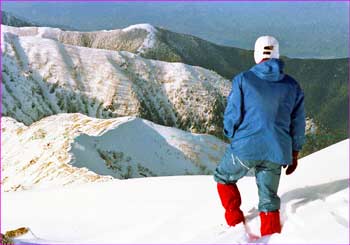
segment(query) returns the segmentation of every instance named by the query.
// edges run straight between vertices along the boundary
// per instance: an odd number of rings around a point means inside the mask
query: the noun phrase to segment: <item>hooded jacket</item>
[[[224,115],[224,133],[231,141],[231,149],[233,154],[244,160],[266,160],[283,165],[292,163],[292,150],[296,151],[300,151],[305,141],[305,124],[304,101],[304,94],[298,83],[291,77],[283,73],[284,63],[278,59],[270,59],[254,66],[248,71],[238,74],[233,80],[232,85],[232,89],[227,99],[227,104]]]

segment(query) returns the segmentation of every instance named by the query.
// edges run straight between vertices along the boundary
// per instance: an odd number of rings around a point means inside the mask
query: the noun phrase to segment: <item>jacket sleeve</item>
[[[227,103],[224,114],[224,135],[229,138],[232,139],[236,130],[241,122],[242,118],[242,110],[243,98],[241,84],[241,79],[239,75],[233,79],[231,92],[230,93],[227,99]]]
[[[292,150],[295,151],[300,151],[305,142],[305,126],[306,122],[305,122],[304,101],[304,94],[302,90],[299,85],[297,85],[296,98],[295,104],[291,115],[291,124],[290,131],[292,139]]]

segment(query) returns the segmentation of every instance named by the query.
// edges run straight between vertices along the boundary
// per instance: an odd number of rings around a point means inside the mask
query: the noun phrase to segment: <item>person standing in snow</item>
[[[245,221],[243,213],[240,208],[241,198],[236,182],[247,174],[250,169],[254,168],[259,198],[258,208],[260,213],[261,225],[260,231],[262,236],[281,232],[281,228],[279,211],[280,207],[280,199],[277,194],[282,166],[287,167],[286,175],[293,173],[297,166],[297,157],[305,141],[304,93],[298,83],[290,76],[283,73],[283,63],[279,58],[279,45],[277,40],[270,36],[263,36],[256,39],[254,54],[256,65],[249,70],[241,73],[234,77],[232,84],[232,89],[228,97],[224,117],[224,133],[231,141],[221,161],[215,170],[214,177],[222,204],[225,209],[225,218],[229,226],[234,226]]]

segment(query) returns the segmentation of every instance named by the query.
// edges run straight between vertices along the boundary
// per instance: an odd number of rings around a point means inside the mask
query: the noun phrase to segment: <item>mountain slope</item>
[[[229,228],[225,225],[224,212],[218,197],[215,183],[211,176],[178,176],[174,177],[141,178],[103,183],[84,184],[76,187],[54,188],[41,191],[22,191],[2,194],[2,232],[22,226],[28,226],[36,237],[31,234],[18,238],[16,242],[46,243],[173,243],[244,244],[252,242],[243,232],[242,227]],[[321,244],[328,243],[349,244],[349,140],[346,140],[301,159],[297,171],[290,176],[282,176],[279,192],[281,199],[281,217],[283,225],[282,233],[259,239],[253,243],[284,244],[288,243],[299,244]],[[251,233],[258,234],[260,223],[257,208],[258,197],[254,178],[246,177],[238,182],[242,197],[242,208]]]
[[[65,112],[79,112],[91,116],[101,118],[107,118],[123,116],[139,116],[162,125],[173,126],[194,132],[210,133],[216,135],[222,135],[222,120],[225,103],[225,97],[229,94],[230,84],[225,79],[215,73],[199,67],[195,67],[179,63],[170,63],[146,59],[131,53],[81,47],[61,44],[60,42],[47,38],[55,34],[58,29],[44,28],[39,29],[39,36],[31,36],[31,28],[21,28],[21,37],[9,32],[2,32],[3,68],[2,72],[3,76],[3,114],[14,118],[27,125],[49,115]]]
[[[34,188],[46,188],[50,186],[62,186],[90,182],[111,180],[111,177],[122,179],[139,177],[198,174],[211,174],[225,151],[226,144],[213,136],[192,134],[178,129],[157,125],[149,121],[131,117],[124,117],[112,119],[103,119],[89,118],[83,114],[61,114],[45,118],[28,127],[8,117],[2,117],[2,186],[5,191],[26,190]]]
[[[46,26],[54,28],[59,28],[63,30],[75,30],[75,29],[70,27],[70,26],[55,24],[50,25],[44,24],[40,22],[34,22],[26,20],[26,18],[19,17],[15,15],[12,13],[4,11],[1,11],[2,19],[1,24],[3,25],[17,27],[25,27],[42,26]]]

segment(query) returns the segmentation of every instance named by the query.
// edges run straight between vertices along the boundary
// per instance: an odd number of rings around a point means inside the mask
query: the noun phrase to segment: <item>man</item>
[[[298,153],[304,144],[305,136],[304,94],[298,83],[291,77],[283,73],[283,63],[279,58],[279,45],[277,40],[270,36],[262,36],[255,42],[254,59],[257,64],[247,71],[239,74],[233,79],[232,88],[227,100],[227,105],[224,115],[224,133],[231,141],[222,160],[216,169],[214,176],[222,204],[225,209],[225,218],[229,226],[234,226],[244,221],[244,215],[240,208],[241,202],[240,193],[236,185],[237,181],[248,173],[250,169],[254,168],[259,198],[259,208],[261,223],[260,231],[262,236],[281,232],[281,228],[279,212],[280,206],[280,199],[277,194],[282,166],[287,167],[286,174],[290,174],[296,169]]]

